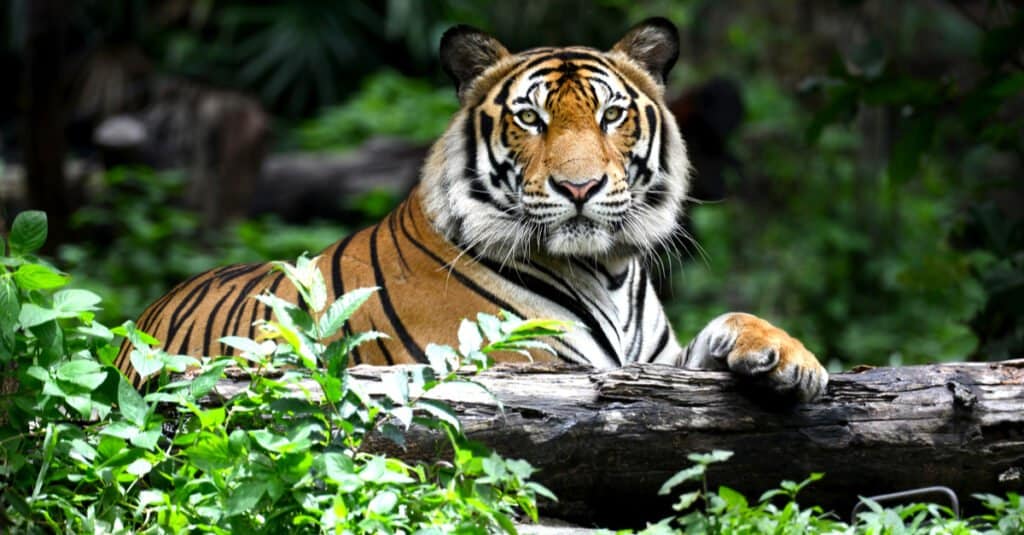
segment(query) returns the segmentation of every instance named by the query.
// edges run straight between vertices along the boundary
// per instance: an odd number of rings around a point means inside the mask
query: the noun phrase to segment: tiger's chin
[[[592,222],[584,220],[566,222],[551,230],[547,234],[544,244],[548,253],[554,256],[573,257],[607,257],[616,249],[616,241],[614,235],[608,230]]]

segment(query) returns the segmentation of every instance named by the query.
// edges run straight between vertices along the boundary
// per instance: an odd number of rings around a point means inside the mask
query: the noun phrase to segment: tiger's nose
[[[549,183],[554,191],[574,202],[579,207],[596,194],[607,181],[606,175],[599,180],[595,179],[586,179],[582,181],[575,181],[567,180],[561,181],[557,180],[553,177],[549,177]]]

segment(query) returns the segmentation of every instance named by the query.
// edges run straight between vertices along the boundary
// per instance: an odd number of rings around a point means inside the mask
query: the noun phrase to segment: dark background
[[[22,208],[45,209],[51,221],[49,252],[55,263],[104,297],[108,324],[132,317],[176,282],[212,265],[312,252],[383,215],[410,185],[426,145],[443,129],[458,104],[437,63],[437,41],[448,26],[463,22],[491,31],[512,50],[547,44],[584,44],[607,49],[631,25],[649,16],[667,16],[680,27],[684,46],[667,91],[699,171],[687,226],[695,240],[683,240],[653,268],[680,338],[687,339],[716,314],[732,309],[759,313],[796,334],[834,370],[858,364],[900,364],[971,359],[994,360],[1024,355],[1024,51],[1024,19],[1017,3],[1005,1],[696,1],[369,2],[254,2],[217,0],[103,1],[12,0],[0,10],[0,230]]]

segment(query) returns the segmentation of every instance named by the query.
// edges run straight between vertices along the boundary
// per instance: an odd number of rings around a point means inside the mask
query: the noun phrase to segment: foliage
[[[886,508],[867,498],[861,498],[867,507],[851,524],[841,521],[832,513],[824,511],[819,507],[802,508],[797,502],[797,495],[814,482],[822,479],[823,474],[815,473],[801,482],[783,481],[777,489],[766,491],[753,504],[742,494],[726,486],[719,486],[716,491],[709,490],[708,467],[732,458],[732,452],[716,450],[705,454],[689,454],[688,459],[695,464],[673,475],[660,489],[659,494],[666,495],[680,485],[697,485],[696,489],[680,494],[673,508],[680,514],[650,525],[639,533],[646,535],[691,534],[772,534],[776,535],[829,534],[867,535],[896,534],[954,534],[959,535],[1016,533],[1024,529],[1024,504],[1018,494],[1010,493],[1004,498],[986,494],[975,496],[990,513],[961,520],[948,508],[928,503],[916,503]]]
[[[171,29],[163,35],[162,58],[168,69],[199,78],[213,78],[220,84],[248,89],[258,94],[266,105],[292,117],[336,102],[354,88],[345,82],[367,74],[367,67],[380,61],[376,51],[380,48],[383,20],[369,2],[336,2],[312,0],[301,2],[259,5],[243,2],[223,2],[212,5],[205,11],[193,7],[193,27]]]
[[[239,350],[238,358],[197,358],[168,354],[151,346],[158,342],[128,323],[109,330],[94,319],[101,300],[94,292],[64,288],[69,278],[31,254],[46,240],[45,215],[28,211],[15,219],[0,269],[0,352],[5,389],[1,402],[8,421],[0,433],[1,467],[0,526],[22,532],[309,532],[514,532],[512,517],[519,511],[535,520],[537,496],[554,498],[544,487],[528,480],[534,470],[524,461],[504,459],[464,437],[451,409],[425,396],[438,385],[481,387],[455,373],[464,363],[486,368],[491,352],[545,347],[535,337],[560,334],[562,323],[483,315],[460,326],[460,349],[431,345],[432,365],[396,368],[380,384],[387,396],[378,400],[346,372],[349,350],[385,335],[373,332],[337,337],[349,317],[375,290],[355,290],[328,304],[324,281],[313,260],[301,257],[296,265],[275,264],[300,291],[305,307],[267,295],[257,297],[275,311],[272,319],[262,323],[260,340],[230,337],[221,341]],[[455,454],[450,464],[413,465],[364,451],[363,438],[378,430],[397,441],[412,423],[438,428],[449,440]],[[250,386],[218,407],[203,404],[229,366],[249,375]],[[114,334],[124,336],[132,343],[131,363],[152,385],[142,394],[112,364],[119,350]]]
[[[978,286],[980,301],[967,310],[942,302],[966,333],[965,321],[976,315],[974,332],[981,338],[983,354],[990,359],[1005,359],[1024,351],[1024,309],[1014,297],[1024,296],[1024,219],[1019,215],[1001,216],[989,196],[1010,185],[1004,171],[969,167],[962,162],[998,159],[998,153],[1024,155],[1024,120],[1018,112],[1024,100],[1024,66],[1020,62],[1020,52],[1024,47],[1024,11],[1016,10],[1000,21],[988,23],[971,19],[978,26],[963,33],[973,36],[973,50],[968,49],[969,68],[976,71],[970,78],[961,76],[954,65],[941,75],[920,76],[890,58],[907,59],[899,48],[889,49],[876,38],[831,64],[827,74],[806,80],[804,90],[820,92],[823,99],[806,132],[810,139],[817,139],[826,125],[847,122],[870,109],[886,111],[896,133],[882,177],[885,192],[899,200],[904,189],[924,187],[931,197],[943,181],[954,186],[945,199],[944,217],[956,225],[944,225],[943,241],[957,238],[961,249],[973,249],[977,254],[954,253],[914,262],[908,258],[902,262],[908,277],[924,278],[924,285],[957,282],[933,279],[944,266],[951,275],[958,271],[971,275],[970,283]],[[916,216],[913,197],[894,206],[875,211],[881,220],[914,230],[919,221],[900,221]],[[926,239],[926,236],[899,236],[902,241]],[[971,348],[957,348],[959,354],[969,353]],[[957,207],[962,214],[951,217]]]
[[[772,319],[800,338],[835,370],[857,364],[894,365],[982,358],[993,360],[1014,357],[1024,349],[1024,219],[1006,204],[1021,195],[1018,167],[1024,149],[1019,112],[1022,75],[1011,59],[1022,19],[1019,11],[1007,23],[978,28],[948,5],[941,9],[912,2],[903,3],[874,20],[871,11],[855,1],[850,8],[824,8],[818,13],[838,24],[853,25],[866,19],[879,21],[864,39],[851,43],[777,30],[799,21],[767,6],[736,10],[726,17],[724,36],[710,43],[715,71],[702,73],[697,64],[686,77],[701,80],[723,68],[741,80],[747,112],[743,133],[732,148],[743,163],[730,178],[736,197],[724,203],[690,207],[694,231],[702,248],[691,253],[699,262],[685,264],[674,275],[668,305],[681,340],[693,335],[707,319],[729,308],[747,310]],[[815,74],[824,51],[837,48],[827,73]],[[999,209],[991,199],[999,192],[1009,199]],[[925,73],[919,65],[938,60],[938,65]],[[920,50],[924,40],[943,50]],[[798,66],[783,64],[780,57],[791,58]]]
[[[342,150],[355,147],[375,135],[393,136],[420,143],[430,142],[441,134],[458,108],[458,103],[451,88],[438,89],[422,80],[404,77],[392,71],[383,70],[367,78],[358,94],[342,105],[325,109],[316,117],[299,126],[297,134],[302,147],[311,150]]]

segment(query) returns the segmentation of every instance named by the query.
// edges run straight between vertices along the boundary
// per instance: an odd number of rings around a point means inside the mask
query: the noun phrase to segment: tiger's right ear
[[[509,54],[506,48],[495,38],[478,29],[465,25],[457,25],[447,30],[441,38],[440,47],[440,59],[444,70],[454,81],[460,101],[463,99],[465,90],[469,87],[471,82],[487,68]]]

